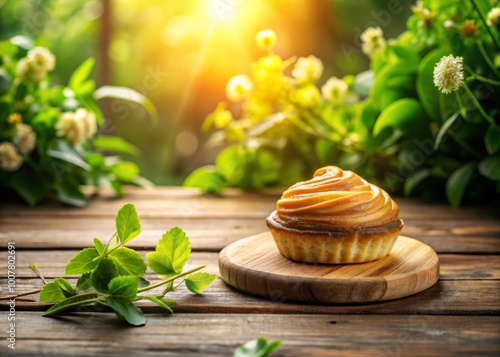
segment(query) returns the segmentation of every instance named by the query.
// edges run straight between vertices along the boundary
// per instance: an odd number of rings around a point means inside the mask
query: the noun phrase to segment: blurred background
[[[321,82],[332,75],[339,77],[368,69],[368,60],[360,49],[359,36],[367,26],[382,26],[386,38],[394,37],[403,31],[412,1],[361,0],[155,0],[0,0],[0,41],[20,34],[35,38],[38,45],[49,47],[58,59],[55,72],[57,82],[65,84],[73,71],[88,57],[95,57],[97,61],[93,76],[99,85],[109,84],[134,88],[150,98],[157,107],[160,119],[156,125],[151,122],[141,107],[116,101],[104,102],[104,109],[110,124],[105,129],[108,133],[121,136],[141,149],[142,154],[134,160],[140,165],[142,174],[157,184],[180,184],[188,173],[198,166],[213,162],[217,150],[208,148],[205,144],[208,137],[200,132],[201,123],[220,101],[225,99],[225,86],[228,79],[237,74],[250,72],[252,61],[265,54],[255,46],[255,34],[262,29],[273,29],[278,37],[276,52],[283,57],[316,55],[326,66]]]

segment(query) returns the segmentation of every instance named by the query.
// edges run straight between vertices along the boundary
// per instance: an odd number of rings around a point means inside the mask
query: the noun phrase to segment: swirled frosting
[[[386,192],[375,185],[369,183],[356,174],[350,171],[346,171],[334,166],[327,166],[317,170],[312,179],[294,184],[284,192],[281,198],[277,203],[277,217],[282,225],[290,228],[316,230],[352,230],[362,228],[373,228],[382,226],[398,220],[399,208]]]

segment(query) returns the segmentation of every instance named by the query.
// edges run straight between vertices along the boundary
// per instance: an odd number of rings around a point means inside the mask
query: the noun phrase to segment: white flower
[[[321,90],[324,98],[336,104],[340,103],[345,96],[348,90],[348,85],[342,80],[335,77],[330,77],[322,87]]]
[[[57,136],[65,137],[67,141],[73,144],[80,144],[94,135],[97,129],[96,120],[94,114],[85,109],[81,108],[74,112],[67,112],[62,114],[59,120],[56,124]]]
[[[229,100],[235,102],[239,101],[245,98],[253,88],[253,84],[247,75],[238,75],[232,77],[228,82],[226,86],[226,95]]]
[[[43,68],[35,66],[32,63],[29,59],[25,57],[19,60],[16,65],[16,75],[22,79],[35,83],[38,83],[47,75],[47,71]]]
[[[490,26],[500,27],[500,8],[497,7],[490,10],[487,15],[487,24]]]
[[[385,40],[383,36],[383,30],[379,27],[369,27],[362,33],[360,37],[362,42],[362,50],[366,55],[371,56],[381,48],[385,47]]]
[[[16,65],[16,75],[23,79],[34,83],[38,83],[46,77],[47,73],[53,70],[55,66],[55,57],[48,49],[41,47],[36,47],[28,51],[27,56],[19,60]]]
[[[55,56],[47,49],[43,47],[36,47],[28,51],[27,56],[28,60],[30,61],[32,65],[37,67],[42,68],[46,71],[49,72],[53,70],[55,66]]]
[[[261,30],[256,36],[256,40],[257,44],[260,49],[268,51],[272,50],[275,46],[277,41],[277,37],[274,31],[272,30]]]
[[[36,142],[36,135],[33,130],[31,126],[25,124],[21,124],[17,126],[15,135],[13,141],[16,146],[21,154],[25,155],[31,152],[35,146]]]
[[[296,63],[292,71],[292,75],[298,82],[303,84],[312,83],[316,82],[321,76],[324,68],[321,60],[311,54],[310,56],[306,57],[300,57]]]
[[[458,89],[461,82],[464,78],[463,67],[462,63],[463,61],[463,57],[455,57],[452,55],[442,57],[436,65],[434,69],[434,84],[444,93],[448,94]]]
[[[15,171],[20,168],[23,160],[12,143],[8,142],[2,142],[0,145],[0,168],[5,171]]]

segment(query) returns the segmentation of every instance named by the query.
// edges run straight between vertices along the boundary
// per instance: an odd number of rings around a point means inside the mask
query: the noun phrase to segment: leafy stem
[[[462,82],[462,86],[471,98],[476,107],[484,118],[491,124],[495,126],[496,126],[496,124],[494,120],[487,114],[478,100],[469,88],[465,82]]]
[[[497,77],[500,77],[500,71],[498,71],[498,70],[487,53],[482,42],[483,41],[478,41],[478,47],[485,61],[493,72],[494,72]]]
[[[480,18],[488,32],[494,43],[497,48],[500,49],[500,44],[497,39],[496,37],[491,30],[491,29],[487,22],[484,14],[478,5],[476,0],[471,0],[471,2],[479,15]]]
[[[199,266],[197,267],[184,272],[182,272],[167,279],[155,284],[150,285],[146,287],[138,289],[136,293],[141,293],[161,286],[166,284],[172,282],[178,278],[185,276],[205,268],[205,266]]]

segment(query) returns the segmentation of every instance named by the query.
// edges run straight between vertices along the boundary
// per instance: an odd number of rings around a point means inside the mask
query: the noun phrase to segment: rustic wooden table
[[[62,318],[46,318],[41,316],[48,304],[17,301],[16,306],[16,351],[7,347],[8,304],[2,300],[0,355],[27,356],[175,356],[179,355],[230,356],[237,345],[259,336],[283,340],[284,344],[274,355],[279,356],[400,356],[404,355],[453,356],[500,355],[500,217],[498,208],[452,210],[445,205],[431,205],[401,197],[398,201],[405,224],[403,234],[418,239],[431,246],[438,252],[441,266],[440,280],[431,288],[411,297],[380,303],[328,306],[268,300],[247,295],[234,290],[218,279],[201,295],[192,295],[181,289],[170,295],[178,302],[172,315],[161,313],[153,305],[141,304],[149,319],[146,327],[130,328],[120,323],[111,312],[88,312],[67,315]],[[0,278],[1,295],[7,294],[7,243],[14,241],[16,248],[16,293],[39,289],[42,283],[27,266],[34,262],[48,279],[63,276],[65,263],[80,249],[91,245],[93,237],[108,238],[114,231],[114,217],[119,207],[128,202],[134,202],[141,218],[143,233],[130,245],[144,253],[152,250],[164,232],[177,224],[189,234],[193,248],[190,265],[206,264],[208,271],[218,273],[218,252],[229,243],[267,230],[264,219],[274,208],[277,196],[228,191],[221,197],[203,197],[193,190],[177,188],[158,188],[148,191],[131,189],[123,200],[104,196],[93,199],[87,208],[79,209],[50,204],[29,208],[20,204],[0,203]]]

